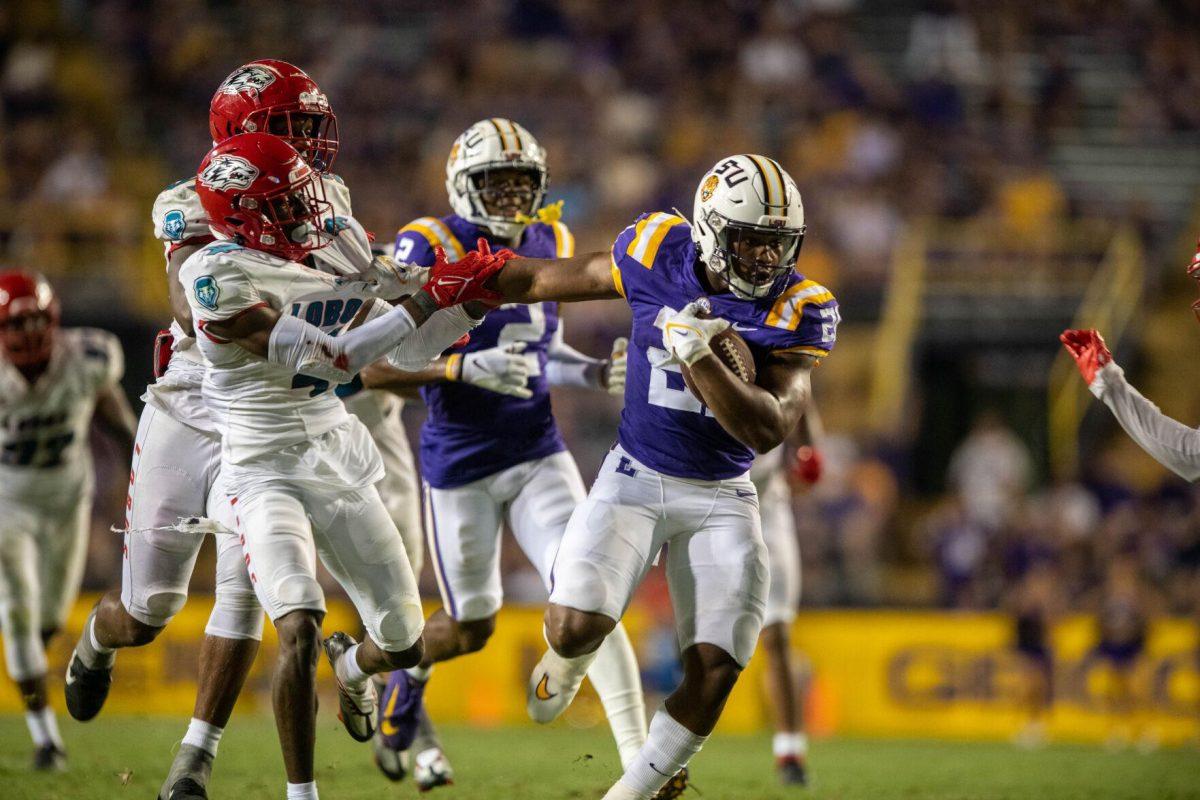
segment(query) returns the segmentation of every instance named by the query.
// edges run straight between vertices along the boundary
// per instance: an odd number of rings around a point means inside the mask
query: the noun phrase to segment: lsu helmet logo
[[[719,179],[717,175],[713,174],[708,177],[702,185],[700,194],[702,202],[706,202],[711,199],[719,183]]]
[[[224,191],[232,189],[248,189],[259,175],[259,169],[244,158],[230,154],[221,154],[212,159],[198,177],[199,182],[215,190]]]
[[[272,71],[264,67],[256,65],[241,67],[229,75],[217,90],[221,93],[235,95],[245,91],[251,91],[260,92],[276,80],[276,76]]]
[[[162,226],[163,233],[166,238],[173,241],[178,241],[182,239],[186,226],[186,221],[183,213],[180,209],[175,209],[170,211],[164,216]]]
[[[195,280],[193,288],[197,301],[203,306],[211,310],[216,310],[219,296],[219,287],[213,276],[209,275],[204,275]]]

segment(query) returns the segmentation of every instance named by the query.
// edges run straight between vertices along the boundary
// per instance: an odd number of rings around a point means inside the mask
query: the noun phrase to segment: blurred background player
[[[551,570],[567,521],[587,492],[552,415],[550,385],[588,387],[619,395],[624,390],[625,340],[616,340],[609,360],[586,357],[566,344],[556,302],[529,305],[509,304],[490,312],[462,349],[423,373],[394,376],[391,387],[419,385],[429,413],[421,432],[421,459],[430,550],[444,605],[428,619],[425,632],[426,652],[421,666],[392,675],[382,701],[377,762],[389,777],[399,774],[394,753],[414,749],[418,785],[423,789],[449,782],[448,765],[436,745],[420,702],[433,664],[482,649],[495,629],[495,618],[502,605],[500,546],[505,523],[549,590],[552,583]],[[494,118],[475,123],[454,141],[446,166],[446,186],[453,214],[438,218],[424,216],[399,229],[395,251],[396,261],[429,265],[440,247],[452,261],[462,257],[479,237],[529,258],[564,258],[574,255],[574,237],[558,217],[562,203],[543,208],[548,176],[544,150],[528,130],[508,119]],[[645,714],[636,660],[623,628],[611,637],[589,674],[607,714],[624,764],[636,754],[645,739]]]
[[[0,500],[5,508],[0,517],[0,622],[8,674],[22,693],[28,726],[35,745],[33,767],[41,770],[66,768],[65,753],[53,711],[46,702],[46,643],[62,628],[80,587],[91,517],[94,479],[88,435],[93,420],[128,456],[133,450],[135,417],[119,384],[123,371],[123,354],[116,336],[93,328],[59,328],[60,305],[49,283],[39,275],[12,269],[0,271]]]
[[[807,680],[798,668],[791,644],[791,631],[801,599],[801,560],[792,501],[792,484],[808,487],[820,480],[822,460],[816,444],[824,437],[815,404],[810,404],[797,429],[800,446],[785,469],[783,446],[757,457],[750,471],[759,499],[763,539],[767,549],[770,585],[760,643],[766,663],[763,678],[768,700],[775,721],[775,733],[772,744],[779,780],[785,785],[806,785],[808,741],[804,729],[804,697]]]
[[[75,718],[86,721],[98,714],[106,699],[117,649],[153,642],[183,605],[203,536],[170,529],[182,519],[204,517],[210,512],[232,525],[219,483],[220,438],[200,395],[206,363],[196,343],[191,313],[177,275],[182,263],[200,247],[217,239],[197,194],[194,177],[169,186],[157,197],[153,209],[154,233],[164,246],[173,322],[156,343],[156,381],[146,388],[128,499],[121,590],[105,593],[85,627],[70,668],[76,677],[67,692],[67,707]],[[163,800],[185,800],[203,796],[220,739],[257,652],[262,628],[262,611],[247,577],[242,552],[234,536],[217,536],[216,598],[201,647],[198,691],[191,722],[162,788]],[[247,130],[264,130],[288,140],[319,172],[335,216],[351,217],[349,192],[341,180],[328,172],[338,152],[337,119],[317,84],[300,69],[284,61],[258,60],[238,67],[220,84],[209,104],[209,130],[215,144]],[[371,429],[390,442],[393,425],[373,424]],[[403,450],[387,447],[392,462],[403,464]],[[363,397],[357,407],[371,411],[371,398]],[[388,418],[382,409],[370,422],[383,423]],[[304,309],[323,315],[327,309],[318,304]]]
[[[832,293],[793,272],[805,231],[802,201],[794,181],[774,160],[754,155],[737,155],[716,163],[696,188],[692,225],[676,214],[648,213],[619,235],[610,252],[554,261],[515,259],[501,271],[496,283],[507,300],[627,298],[633,312],[625,401],[618,438],[586,500],[572,516],[556,561],[546,628],[550,647],[530,676],[527,701],[532,719],[551,720],[570,704],[602,642],[626,610],[634,592],[664,545],[684,671],[684,681],[652,719],[646,744],[605,798],[646,800],[675,782],[714,728],[728,696],[757,643],[765,614],[768,575],[756,490],[747,475],[755,452],[774,450],[797,425],[811,399],[810,371],[834,344],[839,315]],[[713,355],[711,339],[734,326],[748,343],[759,370],[753,385]],[[699,397],[683,384],[684,369],[695,384]]]
[[[1014,740],[1019,746],[1030,748],[1041,746],[1046,739],[1046,717],[1051,708],[1054,696],[1054,654],[1050,634],[1061,613],[1062,600],[1057,571],[1048,558],[1036,558],[1015,588],[1011,602],[1014,627],[1014,649],[1020,666],[1022,679],[1021,704],[1027,716],[1026,722]]]

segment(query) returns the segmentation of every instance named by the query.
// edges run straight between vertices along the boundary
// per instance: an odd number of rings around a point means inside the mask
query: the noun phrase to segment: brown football
[[[740,378],[747,383],[753,383],[756,378],[756,368],[752,353],[746,341],[731,327],[713,337],[709,342],[715,356]],[[691,379],[689,368],[685,365],[681,365],[681,371],[685,384],[694,396],[703,400],[702,396]]]

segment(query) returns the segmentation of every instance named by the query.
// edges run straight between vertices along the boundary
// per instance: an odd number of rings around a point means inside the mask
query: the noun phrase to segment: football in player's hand
[[[752,353],[746,341],[731,327],[713,336],[709,343],[714,355],[741,379],[748,383],[754,383],[756,378],[756,368]],[[691,378],[690,371],[686,365],[680,365],[685,384],[694,396],[702,400],[704,399]]]

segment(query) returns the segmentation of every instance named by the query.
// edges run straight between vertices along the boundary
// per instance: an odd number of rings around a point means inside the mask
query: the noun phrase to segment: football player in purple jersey
[[[399,390],[419,384],[429,412],[419,438],[429,549],[444,607],[429,618],[425,631],[426,655],[418,667],[392,674],[382,697],[375,761],[388,777],[399,780],[410,767],[421,790],[450,782],[452,773],[421,704],[433,664],[481,649],[492,634],[502,601],[500,547],[502,526],[506,523],[549,589],[551,567],[570,516],[587,492],[553,418],[549,390],[551,385],[587,387],[620,395],[624,389],[625,339],[616,341],[609,359],[590,358],[566,345],[556,302],[505,305],[491,311],[464,346],[421,373],[367,371],[366,385]],[[432,265],[438,248],[452,261],[471,251],[479,238],[531,258],[567,258],[574,255],[574,237],[559,217],[560,204],[542,207],[548,180],[544,150],[525,128],[505,118],[490,118],[472,125],[453,144],[447,164],[446,185],[453,213],[442,217],[420,217],[399,229],[393,256],[401,263]],[[623,763],[631,763],[646,738],[645,712],[636,660],[623,628],[615,631],[588,672],[608,715]]]
[[[553,568],[550,604],[545,619],[549,648],[529,680],[528,707],[535,720],[551,719],[571,702],[606,636],[613,630],[654,558],[669,544],[665,558],[684,666],[684,681],[652,718],[646,744],[605,796],[609,800],[645,800],[670,786],[713,729],[732,688],[753,651],[763,625],[768,591],[768,572],[756,491],[747,474],[754,456],[777,447],[797,425],[811,401],[811,371],[833,346],[840,312],[830,291],[793,271],[805,231],[801,197],[793,180],[774,160],[756,155],[737,155],[718,162],[698,184],[691,224],[674,213],[645,214],[619,235],[610,251],[554,261],[514,257],[492,281],[507,301],[524,303],[625,297],[633,311],[624,406],[617,440],[586,500],[572,516]],[[758,370],[755,383],[747,383],[712,352],[711,338],[732,327],[750,347]],[[685,369],[697,391],[684,385]]]

